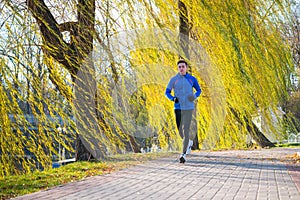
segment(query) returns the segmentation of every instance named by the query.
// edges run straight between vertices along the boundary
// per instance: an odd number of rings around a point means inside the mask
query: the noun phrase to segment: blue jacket
[[[167,86],[165,93],[166,97],[172,101],[174,101],[175,96],[179,101],[178,103],[174,103],[174,107],[175,109],[186,110],[193,110],[194,108],[194,102],[189,100],[188,97],[192,95],[193,95],[194,99],[195,99],[200,96],[201,92],[201,89],[196,78],[193,76],[187,73],[186,75],[181,75],[178,73],[177,75],[171,78],[169,83]],[[170,94],[173,88],[174,90],[174,96]],[[196,88],[196,92],[194,93],[192,88]]]

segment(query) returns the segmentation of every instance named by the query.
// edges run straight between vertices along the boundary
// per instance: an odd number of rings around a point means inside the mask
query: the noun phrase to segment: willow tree
[[[15,27],[22,29],[29,28],[35,40],[30,39],[29,42],[23,42],[16,40],[9,41],[10,35],[3,37],[1,41],[4,47],[2,51],[5,58],[1,64],[1,97],[3,104],[1,104],[3,118],[1,121],[1,131],[7,133],[2,135],[1,140],[6,140],[15,134],[9,132],[10,126],[14,127],[13,120],[9,118],[9,115],[21,117],[25,129],[30,129],[30,123],[23,112],[17,104],[18,99],[13,99],[8,95],[17,93],[18,97],[23,95],[18,93],[21,89],[19,87],[11,91],[10,78],[6,70],[15,67],[6,63],[5,59],[11,59],[10,53],[10,48],[4,49],[11,44],[22,47],[21,51],[26,52],[32,59],[15,59],[18,64],[21,64],[30,71],[38,74],[42,72],[39,66],[47,66],[45,78],[54,85],[56,90],[62,95],[63,100],[61,104],[72,104],[74,100],[72,84],[81,85],[85,85],[84,80],[76,78],[83,65],[88,65],[93,69],[93,63],[88,59],[93,49],[93,42],[96,37],[98,41],[105,40],[100,35],[101,29],[94,30],[96,25],[95,12],[96,6],[95,1],[79,1],[78,4],[69,4],[69,9],[51,10],[56,2],[49,2],[29,0],[24,4],[17,4],[13,1],[7,1],[1,2],[12,12],[2,16],[6,19],[10,19],[1,23],[1,28],[10,31],[12,35],[16,34]],[[24,147],[38,157],[38,165],[42,165],[42,168],[48,168],[51,164],[52,155],[57,153],[53,146],[52,142],[64,143],[62,139],[54,136],[57,134],[56,127],[58,123],[48,130],[45,122],[47,117],[43,110],[43,105],[50,107],[52,98],[48,90],[44,97],[37,93],[31,101],[33,107],[37,108],[38,112],[32,114],[39,119],[39,132],[30,131],[30,140],[26,138],[23,132],[19,128],[17,134],[13,137],[17,140],[8,140],[7,145],[2,145],[1,154],[6,155],[1,157],[1,163],[7,163],[7,166],[2,174],[12,174],[19,170],[23,170],[22,166],[23,164],[26,172],[30,171],[35,168],[35,160],[30,164],[24,159],[17,159],[21,156],[26,157]],[[96,109],[97,117],[97,123],[101,124],[101,130],[96,134],[104,135],[102,139],[107,141],[97,142],[97,149],[103,148],[96,152],[97,156],[93,155],[82,143],[85,138],[77,136],[76,156],[77,160],[86,160],[95,157],[99,158],[105,156],[109,148],[111,153],[118,150],[138,151],[135,140],[131,135],[122,133],[118,127],[110,127],[108,120],[104,121],[103,113],[111,115],[111,111],[107,110],[102,111]],[[32,61],[38,59],[34,51],[29,52],[25,47],[28,43],[32,43],[35,49],[42,49],[41,62],[37,64]],[[38,83],[41,81],[37,75],[30,80],[26,77],[28,81],[32,83],[29,88],[35,90],[43,85]],[[60,116],[74,115],[73,111],[67,114],[65,110],[54,110],[49,113],[55,116],[58,112]],[[103,97],[98,94],[105,94],[100,92],[90,99],[95,103],[103,101]],[[109,67],[113,72],[114,77],[118,76],[113,64],[112,59]],[[90,96],[84,89],[77,92],[83,94],[82,99]],[[27,13],[22,7],[25,6],[33,16],[22,17]],[[75,21],[69,20],[71,16],[77,16]],[[18,77],[12,81],[19,81],[23,77]],[[41,99],[47,100],[47,103],[41,104]],[[16,20],[16,23],[7,23],[11,20]],[[64,139],[68,140],[69,135],[65,134]],[[21,37],[27,38],[26,31]],[[48,149],[46,153],[42,153],[43,149]],[[108,15],[104,15],[109,19],[113,19]],[[67,144],[68,148],[71,148],[72,144]],[[45,135],[39,133],[46,131]],[[104,50],[109,53],[109,48]],[[91,146],[96,144],[89,144],[86,146]],[[57,19],[62,22],[57,23]],[[74,129],[69,131],[74,133]],[[67,79],[71,76],[71,80]],[[113,80],[117,81],[117,77]],[[103,134],[99,132],[103,130]],[[10,146],[15,149],[8,148]]]
[[[253,123],[251,118],[258,113],[268,119],[268,123],[273,127],[273,122],[270,116],[270,110],[277,110],[277,108],[286,97],[289,84],[289,73],[293,71],[289,49],[282,35],[278,23],[282,20],[282,16],[288,16],[289,5],[288,1],[266,2],[260,5],[261,1],[227,1],[221,10],[216,9],[223,3],[220,1],[200,3],[206,9],[201,9],[193,12],[199,13],[203,12],[209,14],[209,22],[206,17],[198,26],[194,26],[195,31],[200,30],[203,34],[196,33],[200,41],[208,37],[210,38],[210,44],[203,44],[209,49],[214,52],[211,56],[215,59],[223,75],[223,80],[226,90],[227,102],[226,111],[230,117],[225,126],[226,130],[225,136],[220,137],[220,144],[226,144],[228,139],[234,138],[237,130],[250,134],[262,147],[272,145],[264,137]],[[202,32],[216,31],[217,29],[218,34],[206,34]],[[236,127],[228,131],[228,127]],[[218,45],[211,45],[211,42],[216,43]],[[210,24],[211,19],[216,19]],[[232,133],[232,137],[227,138]]]
[[[211,121],[210,103],[214,97],[219,99],[218,95],[213,96],[212,91],[208,90],[209,86],[205,81],[205,74],[201,75],[201,70],[207,66],[203,65],[193,66],[193,70],[200,78],[200,83],[204,90],[203,95],[199,102],[198,129],[198,135],[201,141],[200,145],[207,144],[206,147],[242,147],[245,143],[245,135],[250,134],[261,147],[274,146],[261,131],[251,120],[256,116],[262,116],[267,122],[270,129],[276,134],[276,128],[271,118],[272,110],[276,111],[283,101],[288,97],[289,77],[293,69],[289,47],[282,34],[282,20],[288,20],[290,15],[290,6],[289,1],[237,1],[231,0],[225,1],[199,1],[187,0],[180,2],[181,8],[179,12],[175,12],[178,8],[171,2],[156,1],[154,4],[144,3],[148,8],[149,14],[154,20],[150,21],[149,26],[156,26],[176,30],[181,25],[182,30],[187,31],[188,26],[190,38],[190,42],[201,44],[213,64],[221,75],[221,80],[226,91],[226,103],[223,109],[226,113],[224,126],[220,130],[208,136],[207,129],[217,121]],[[151,56],[143,54],[143,62],[151,62]],[[178,17],[186,16],[188,23],[178,22]],[[196,59],[190,55],[190,60]],[[194,52],[190,46],[189,51]],[[219,118],[220,122],[224,115]],[[170,10],[175,11],[170,14]],[[218,77],[215,81],[220,81]]]
[[[85,1],[78,1],[76,8],[77,8],[77,20],[74,22],[66,22],[58,24],[46,4],[42,1],[28,0],[26,4],[36,20],[42,34],[44,50],[45,55],[52,57],[64,67],[68,70],[72,77],[72,82],[78,81],[78,84],[86,84],[77,79],[77,74],[81,67],[83,62],[91,55],[93,48],[93,41],[95,37],[95,0]],[[94,157],[85,147],[82,142],[83,138],[78,135],[77,139],[76,154],[76,160],[87,160]],[[60,84],[59,77],[55,77],[53,81],[69,101],[72,97],[68,94],[67,94],[63,84]],[[66,42],[63,37],[62,32],[69,32],[70,36],[70,42]],[[135,141],[131,137],[130,141],[135,151],[138,151]],[[114,77],[118,76],[112,62],[111,67],[114,73]],[[106,122],[98,115],[98,118],[105,127]],[[92,62],[88,64],[93,68],[93,63]],[[77,91],[81,93],[86,91]],[[116,77],[115,81],[117,81]],[[93,101],[92,97],[91,101]]]
[[[77,11],[78,15],[77,22],[67,22],[59,25],[43,0],[42,1],[28,0],[26,3],[29,9],[36,20],[39,26],[42,37],[44,54],[55,59],[58,62],[67,69],[71,76],[73,81],[75,81],[77,73],[83,60],[90,54],[93,48],[93,31],[95,20],[95,1],[79,1],[78,4]],[[77,135],[77,151],[76,156],[77,160],[85,160],[90,157],[86,149]],[[53,76],[53,82],[64,96],[69,100],[71,100],[72,96],[62,83],[61,78],[57,76]],[[62,33],[64,31],[70,32],[71,38],[70,43],[65,42]],[[54,74],[55,69],[51,69],[52,65],[49,65],[50,73]]]

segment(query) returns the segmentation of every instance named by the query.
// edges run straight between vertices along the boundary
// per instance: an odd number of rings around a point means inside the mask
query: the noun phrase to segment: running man
[[[186,154],[190,153],[191,148],[193,144],[193,140],[189,138],[191,134],[189,134],[192,117],[193,110],[195,109],[194,100],[201,95],[201,89],[196,78],[193,76],[187,73],[188,67],[188,63],[184,60],[179,60],[177,63],[178,70],[178,74],[171,78],[165,92],[166,97],[172,101],[174,101],[174,105],[176,121],[176,124],[180,135],[183,140],[183,148],[182,153],[180,156],[180,163],[185,163],[186,159]],[[174,96],[170,93],[174,90]],[[194,93],[193,87],[197,91]]]

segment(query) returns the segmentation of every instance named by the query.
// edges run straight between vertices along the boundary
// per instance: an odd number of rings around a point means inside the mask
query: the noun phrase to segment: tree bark
[[[180,46],[183,51],[184,55],[179,55],[180,57],[188,60],[189,58],[190,60],[189,49],[189,38],[190,30],[188,16],[188,11],[184,3],[180,0],[178,1],[179,17],[179,40]]]
[[[275,145],[266,137],[265,136],[252,121],[253,120],[249,120],[249,117],[243,116],[243,119],[240,118],[239,116],[240,116],[236,111],[235,109],[231,107],[230,109],[231,111],[234,115],[238,122],[241,124],[243,123],[242,120],[244,120],[245,121],[248,132],[254,140],[259,146],[263,148],[270,147],[275,147]]]
[[[41,32],[43,43],[43,52],[47,55],[52,57],[66,68],[70,73],[71,71],[74,76],[74,72],[78,65],[78,55],[74,46],[65,42],[63,39],[62,33],[59,29],[59,25],[44,2],[43,0],[27,0],[26,3],[33,16],[36,20],[39,26]]]
[[[252,121],[252,119],[250,123],[248,119],[248,118],[245,117],[244,119],[247,123],[247,129],[249,133],[254,140],[259,146],[263,148],[270,147],[275,147],[275,145],[264,135]]]
[[[93,155],[89,152],[85,146],[80,138],[79,134],[76,134],[75,149],[76,147],[75,157],[76,161],[88,161],[92,159],[94,159]]]

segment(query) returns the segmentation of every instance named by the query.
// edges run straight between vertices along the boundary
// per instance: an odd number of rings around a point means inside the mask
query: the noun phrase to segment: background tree
[[[295,72],[291,74],[291,86],[289,89],[289,98],[283,103],[283,107],[288,116],[291,116],[292,119],[287,118],[287,124],[294,124],[287,129],[290,131],[295,132],[299,132],[300,128],[299,127],[300,111],[299,86],[299,78],[300,56],[300,15],[299,11],[300,7],[300,1],[291,1],[291,5],[292,9],[290,21],[284,23],[286,28],[283,30],[283,34],[287,39],[291,48],[293,58],[293,62],[295,70]]]

